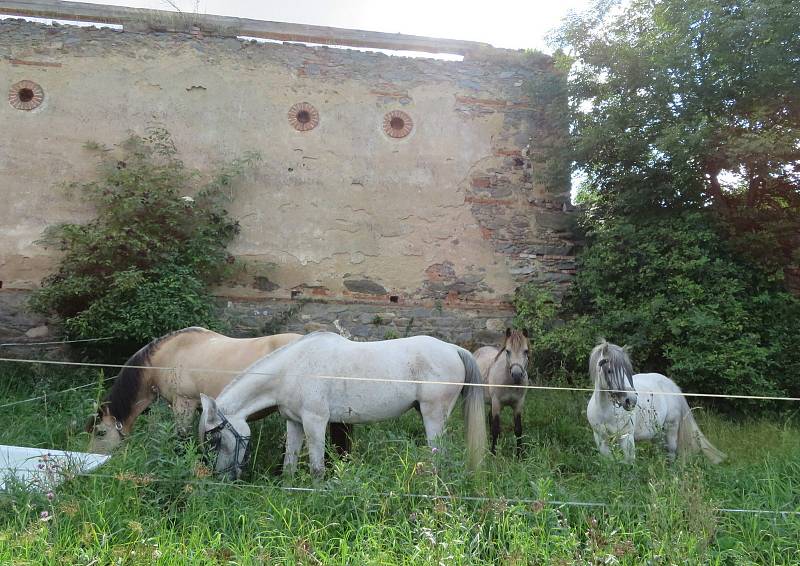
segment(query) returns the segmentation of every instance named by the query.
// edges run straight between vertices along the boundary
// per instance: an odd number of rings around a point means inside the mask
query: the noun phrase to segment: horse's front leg
[[[172,409],[176,424],[176,430],[178,435],[182,437],[188,437],[191,433],[193,419],[199,404],[199,400],[182,396],[176,396],[172,404]]]
[[[519,400],[518,400],[514,407],[514,428],[516,443],[516,455],[518,459],[522,457],[522,410],[524,406],[524,396]]]
[[[492,396],[491,401],[491,453],[494,455],[496,451],[496,445],[500,432],[500,414],[502,407],[496,396]]]
[[[634,434],[633,429],[624,433],[620,436],[619,443],[621,449],[626,463],[632,464],[635,459],[635,451]]]
[[[304,413],[302,416],[302,427],[304,431],[308,445],[309,453],[310,472],[315,481],[321,480],[324,476],[324,461],[326,430],[328,423],[328,418],[311,413]]]
[[[283,474],[290,476],[294,475],[296,471],[299,454],[302,448],[304,436],[304,429],[301,423],[287,419],[287,425],[286,448],[283,466]]]
[[[599,451],[604,458],[611,459],[612,455],[610,447],[606,436],[595,429],[593,429],[593,434],[595,442]]]

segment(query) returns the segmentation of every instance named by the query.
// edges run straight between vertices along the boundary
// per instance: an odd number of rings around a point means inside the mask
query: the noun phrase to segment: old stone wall
[[[89,140],[112,146],[155,120],[168,128],[188,166],[199,168],[255,150],[263,156],[263,165],[235,189],[230,212],[241,220],[242,232],[232,251],[250,264],[246,274],[217,291],[231,313],[251,322],[235,325],[255,329],[261,324],[252,313],[280,303],[287,309],[303,297],[327,302],[304,303],[302,324],[332,324],[338,308],[347,307],[348,323],[364,336],[381,337],[387,332],[363,318],[390,320],[405,331],[404,320],[414,318],[414,334],[441,326],[444,338],[497,328],[510,317],[508,304],[517,285],[530,281],[566,286],[574,270],[568,186],[555,193],[535,184],[526,150],[531,135],[526,84],[547,61],[515,53],[487,50],[482,58],[456,62],[398,57],[352,50],[164,33],[139,33],[0,20],[0,85],[9,95],[0,106],[0,239],[0,293],[30,291],[53,268],[58,256],[34,243],[50,223],[88,219],[93,212],[61,188],[65,182],[90,179],[96,174],[94,158],[81,146]],[[17,299],[0,301],[0,309],[19,308]]]

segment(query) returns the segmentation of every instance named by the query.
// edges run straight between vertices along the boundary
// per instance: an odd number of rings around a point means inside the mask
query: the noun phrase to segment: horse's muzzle
[[[623,408],[627,411],[632,411],[636,407],[638,400],[638,395],[627,395],[623,402]]]
[[[514,385],[522,385],[527,377],[526,371],[518,364],[514,364],[510,369],[510,375]]]

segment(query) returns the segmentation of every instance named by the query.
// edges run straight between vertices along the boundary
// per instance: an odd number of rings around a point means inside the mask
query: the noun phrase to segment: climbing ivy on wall
[[[150,126],[144,135],[132,135],[114,150],[90,142],[85,148],[99,155],[99,175],[96,180],[72,183],[68,186],[93,206],[97,216],[85,223],[67,223],[48,227],[39,243],[63,253],[57,270],[42,281],[41,288],[32,295],[31,306],[35,311],[61,317],[67,337],[72,338],[113,337],[115,341],[141,343],[176,329],[192,325],[219,327],[209,287],[232,274],[237,264],[226,248],[239,232],[239,223],[229,215],[225,207],[232,197],[232,187],[236,178],[258,161],[258,154],[247,154],[206,173],[188,169],[178,157],[178,151],[168,131],[160,126]]]

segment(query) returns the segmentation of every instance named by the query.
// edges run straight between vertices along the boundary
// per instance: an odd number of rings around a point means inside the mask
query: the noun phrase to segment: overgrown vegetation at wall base
[[[565,325],[546,324],[537,354],[547,373],[561,368],[585,376],[588,352],[599,335],[632,346],[636,370],[668,373],[687,391],[798,396],[800,385],[800,303],[787,289],[785,275],[797,264],[800,245],[800,88],[800,14],[795,1],[769,0],[738,2],[657,0],[599,4],[595,10],[568,20],[557,35],[564,64],[571,66],[569,86],[574,163],[587,177],[579,193],[585,246],[579,257],[575,286],[556,317],[567,320]],[[539,290],[525,289],[518,295],[519,324],[542,326]]]
[[[69,223],[48,227],[40,243],[64,252],[58,270],[43,281],[31,300],[32,307],[39,312],[57,315],[63,319],[66,334],[71,338],[113,337],[120,342],[144,342],[175,329],[195,325],[217,328],[218,324],[208,288],[231,273],[236,264],[226,247],[239,232],[239,223],[226,212],[234,180],[259,159],[255,153],[225,164],[208,174],[186,169],[168,132],[160,126],[151,126],[144,136],[131,135],[116,151],[90,143],[85,147],[100,154],[99,180],[69,186],[96,208],[96,218],[84,224]]]

